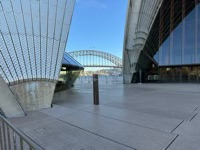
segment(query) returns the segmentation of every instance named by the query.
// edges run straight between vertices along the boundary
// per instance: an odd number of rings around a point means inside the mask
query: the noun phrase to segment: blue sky
[[[93,49],[107,52],[115,55],[122,58],[123,41],[124,37],[124,31],[126,15],[127,4],[127,0],[77,0],[76,3],[68,39],[66,51],[84,50]]]

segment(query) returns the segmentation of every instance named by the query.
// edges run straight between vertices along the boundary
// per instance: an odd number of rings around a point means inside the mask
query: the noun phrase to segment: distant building
[[[139,82],[141,77],[142,82],[196,82],[194,83],[200,82],[200,7],[199,0],[129,0],[126,25],[126,30],[124,42],[124,52],[123,65],[124,83],[128,83]]]

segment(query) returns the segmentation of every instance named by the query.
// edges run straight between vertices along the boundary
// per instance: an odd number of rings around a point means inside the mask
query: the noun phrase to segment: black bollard
[[[93,74],[93,95],[94,101],[94,105],[99,105],[99,92],[98,79],[98,74]]]
[[[142,70],[139,70],[139,84],[142,84]]]

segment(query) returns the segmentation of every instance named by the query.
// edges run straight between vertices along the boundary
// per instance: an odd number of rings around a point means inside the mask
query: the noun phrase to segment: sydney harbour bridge
[[[101,51],[93,50],[76,50],[78,51],[68,52],[69,56],[70,55],[83,65],[85,67],[101,67],[118,68],[122,68],[122,59],[109,53]]]

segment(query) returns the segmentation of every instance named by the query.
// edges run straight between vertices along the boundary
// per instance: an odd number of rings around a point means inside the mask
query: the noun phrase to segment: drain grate
[[[38,133],[43,133],[47,131],[47,129],[43,127],[44,128],[40,128],[33,130]]]

